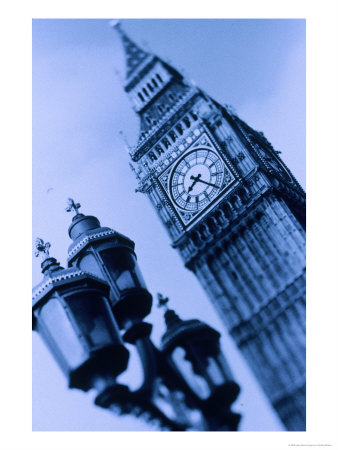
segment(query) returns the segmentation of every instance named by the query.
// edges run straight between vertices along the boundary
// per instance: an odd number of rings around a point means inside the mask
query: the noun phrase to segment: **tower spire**
[[[139,148],[144,145],[148,138],[159,129],[164,122],[171,115],[179,108],[179,102],[183,103],[185,97],[192,94],[192,86],[172,66],[157,56],[142,49],[129,38],[122,28],[119,20],[114,20],[109,23],[118,33],[124,49],[126,66],[126,74],[124,86],[124,90],[128,96],[134,110],[139,115],[140,121],[140,133],[138,145],[130,151],[131,157],[134,158],[136,152],[138,159],[143,150]],[[161,154],[164,150],[158,150]],[[154,154],[153,158],[157,158]]]
[[[112,20],[110,23],[111,27],[118,32],[123,45],[124,50],[126,59],[126,78],[127,80],[132,77],[137,68],[148,58],[153,56],[146,52],[134,43],[124,31],[119,20]]]

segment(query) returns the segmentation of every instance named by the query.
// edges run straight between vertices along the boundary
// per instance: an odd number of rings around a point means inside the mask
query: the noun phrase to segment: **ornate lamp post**
[[[67,269],[62,268],[55,259],[49,256],[50,244],[38,239],[36,245],[37,255],[43,254],[42,271],[44,278],[33,290],[33,327],[42,337],[68,378],[70,387],[84,390],[95,389],[97,393],[95,403],[99,406],[111,409],[121,414],[133,414],[155,422],[163,429],[180,431],[191,430],[236,430],[241,416],[230,411],[231,405],[238,395],[239,387],[233,380],[230,370],[220,350],[218,332],[199,320],[181,320],[174,311],[167,308],[168,300],[159,294],[159,305],[165,308],[165,320],[167,329],[162,338],[161,349],[156,348],[150,338],[152,325],[143,321],[151,310],[152,298],[146,287],[136,259],[134,241],[109,228],[101,226],[97,218],[79,213],[80,205],[69,199],[67,211],[74,211],[75,215],[69,228],[69,234],[73,241],[69,249]],[[127,369],[129,354],[122,341],[135,346],[142,365],[143,379],[140,389],[134,390],[118,382],[118,376]]]

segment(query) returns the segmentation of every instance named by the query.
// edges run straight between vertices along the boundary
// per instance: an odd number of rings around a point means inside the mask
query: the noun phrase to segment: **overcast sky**
[[[242,392],[233,409],[243,413],[240,430],[279,430],[283,428],[247,367],[230,340],[195,277],[185,269],[178,254],[171,248],[169,239],[147,199],[140,193],[135,193],[136,181],[128,165],[129,158],[120,135],[122,129],[130,145],[137,141],[138,121],[122,88],[124,61],[122,47],[116,32],[108,27],[108,20],[33,20],[33,239],[38,236],[52,243],[50,253],[65,266],[69,239],[66,231],[72,217],[65,212],[67,198],[71,196],[82,205],[81,211],[98,217],[102,225],[116,229],[134,240],[140,266],[149,289],[154,296],[158,291],[170,297],[172,306],[184,318],[200,318],[223,333],[223,347]],[[122,20],[123,29],[138,43],[170,63],[219,102],[232,105],[240,117],[265,134],[301,184],[305,188],[305,20],[223,20]],[[93,395],[67,389],[66,380],[37,335],[33,332],[33,430],[148,430],[150,426],[130,417],[119,418],[92,405]],[[163,329],[162,312],[154,308],[149,320],[155,323],[153,337],[157,344]],[[41,280],[39,261],[33,261],[33,285]],[[129,379],[135,388],[138,380],[136,376]]]

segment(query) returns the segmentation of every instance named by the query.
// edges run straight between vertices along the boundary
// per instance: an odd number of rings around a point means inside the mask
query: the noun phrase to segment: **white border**
[[[337,41],[337,2],[333,0],[314,2],[304,0],[223,2],[212,0],[203,3],[185,2],[131,1],[117,4],[110,1],[64,1],[52,2],[32,1],[3,2],[1,18],[2,65],[3,111],[3,144],[2,153],[6,158],[3,163],[2,190],[4,197],[3,211],[6,218],[2,220],[2,262],[7,273],[3,280],[5,290],[2,300],[2,325],[1,329],[2,359],[1,383],[2,391],[1,405],[3,416],[2,422],[1,447],[7,450],[99,449],[126,448],[171,450],[173,446],[202,449],[284,449],[291,445],[323,446],[327,444],[337,448],[337,354],[336,350],[337,336],[337,268],[336,264],[337,236],[337,182]],[[176,18],[307,18],[307,98],[308,212],[308,330],[308,431],[304,433],[277,432],[217,433],[153,433],[61,432],[31,432],[31,327],[27,320],[30,315],[30,264],[31,259],[29,189],[30,180],[31,104],[31,18],[108,18],[112,17]]]

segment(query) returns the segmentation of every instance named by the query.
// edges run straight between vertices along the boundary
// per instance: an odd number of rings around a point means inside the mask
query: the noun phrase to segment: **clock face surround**
[[[197,139],[192,140],[194,136],[190,136],[185,142],[185,146],[181,143],[177,148],[174,161],[159,175],[158,180],[166,195],[170,205],[175,211],[183,226],[187,227],[211,207],[221,200],[225,193],[236,181],[236,174],[231,164],[226,157],[211,139],[206,132],[199,133]],[[181,152],[180,157],[176,155]]]
[[[197,148],[186,153],[177,163],[173,169],[171,174],[169,183],[170,195],[177,207],[185,211],[199,211],[205,208],[220,192],[223,184],[225,173],[225,166],[219,155],[215,151],[205,148]]]

